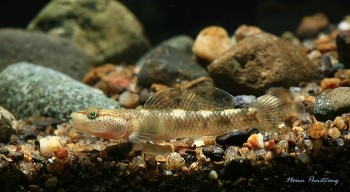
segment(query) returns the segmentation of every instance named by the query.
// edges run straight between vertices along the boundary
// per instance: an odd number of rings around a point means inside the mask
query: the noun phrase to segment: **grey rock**
[[[33,30],[46,32],[51,35],[65,37],[71,40],[77,47],[81,48],[88,58],[88,62],[94,65],[108,63],[128,63],[135,62],[141,55],[147,51],[149,47],[149,40],[144,36],[143,27],[137,19],[123,4],[118,1],[112,0],[53,0],[43,8],[37,16],[32,20],[28,26],[28,30]]]
[[[21,118],[38,115],[56,118],[63,120],[67,120],[70,116],[71,112],[93,106],[107,108],[118,108],[120,104],[108,98],[99,90],[90,87],[69,77],[66,75],[48,68],[43,67],[24,62],[22,62],[9,66],[0,73],[0,104],[8,109],[16,118]]]
[[[14,116],[9,112],[7,110],[0,106],[0,142],[3,143],[8,143],[12,134],[15,134],[18,128],[18,123]]]
[[[337,50],[339,57],[340,62],[342,62],[345,66],[345,68],[350,68],[350,31],[342,31],[338,33],[336,39]]]
[[[212,62],[208,67],[208,71],[214,82],[218,87],[225,90],[234,95],[241,94],[246,94],[259,95],[263,94],[268,88],[280,86],[285,87],[296,85],[302,81],[307,81],[318,77],[318,65],[310,60],[302,50],[301,48],[288,43],[276,36],[267,33],[263,33],[245,38],[237,43],[237,45],[231,48]]]
[[[239,95],[235,96],[235,103],[236,107],[242,107],[240,108],[247,107],[248,107],[250,103],[252,103],[256,101],[257,99],[257,97],[252,95]]]
[[[137,60],[136,64],[137,66],[141,66],[145,61],[149,54],[153,52],[161,46],[163,45],[172,47],[177,49],[180,51],[189,55],[191,55],[193,54],[192,50],[192,46],[194,41],[192,37],[185,35],[179,35],[170,38],[162,42],[155,46],[146,53],[141,57]]]
[[[167,85],[172,85],[179,82],[186,80],[191,80],[200,77],[209,77],[208,73],[188,55],[172,47],[165,45],[161,45],[148,54],[145,58],[144,63],[139,63],[139,66],[142,67],[140,72],[138,76],[138,84],[142,87],[148,87],[154,83],[159,83]]]
[[[313,111],[314,114],[323,117],[335,116],[341,113],[350,111],[350,96],[349,98],[350,92],[350,87],[339,87],[334,89],[330,92],[320,95],[316,97],[314,106]]]
[[[25,31],[20,29],[0,29],[0,71],[10,64],[25,61],[34,63],[51,68],[64,73],[78,80],[82,79],[88,70],[88,67],[86,63],[84,54],[76,47],[66,39],[57,37],[49,36],[43,33]]]
[[[170,38],[162,42],[161,45],[167,45],[177,49],[187,54],[191,55],[193,54],[192,50],[192,46],[194,41],[193,38],[187,35],[179,35]]]

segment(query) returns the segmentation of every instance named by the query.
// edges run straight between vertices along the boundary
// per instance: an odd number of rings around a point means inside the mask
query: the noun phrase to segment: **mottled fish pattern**
[[[260,97],[246,108],[235,108],[235,98],[228,93],[217,88],[207,87],[205,88],[198,88],[191,91],[184,91],[177,89],[168,89],[156,93],[148,99],[142,109],[109,109],[91,108],[71,113],[72,120],[70,122],[71,126],[81,132],[99,137],[113,139],[122,139],[129,140],[134,143],[159,140],[169,140],[181,138],[199,138],[209,136],[217,136],[239,129],[243,130],[253,127],[257,128],[261,131],[277,131],[278,124],[289,114],[298,115],[304,114],[302,104],[295,99],[289,92],[283,89],[273,89],[267,94]]]

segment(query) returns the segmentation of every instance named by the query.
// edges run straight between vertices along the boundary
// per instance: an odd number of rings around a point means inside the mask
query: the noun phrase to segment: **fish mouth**
[[[87,133],[89,133],[85,131],[84,126],[80,123],[76,121],[75,122],[72,118],[70,121],[69,119],[69,124],[70,124],[72,128],[76,129],[78,132]]]

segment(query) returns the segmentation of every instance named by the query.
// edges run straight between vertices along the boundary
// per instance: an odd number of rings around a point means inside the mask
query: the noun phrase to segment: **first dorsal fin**
[[[180,89],[170,88],[171,89],[166,89],[153,94],[152,96],[148,98],[143,107],[146,109],[171,109],[178,108],[182,94],[182,92]]]
[[[167,89],[156,93],[147,100],[143,108],[150,109],[173,109],[196,110],[208,110],[235,108],[235,98],[227,92],[217,88],[213,87],[202,87],[187,91],[183,91],[179,89]]]

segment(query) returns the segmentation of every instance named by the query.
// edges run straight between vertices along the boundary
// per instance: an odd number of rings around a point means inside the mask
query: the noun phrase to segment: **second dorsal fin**
[[[196,110],[208,110],[235,108],[235,98],[227,92],[217,88],[213,87],[201,87],[188,91],[183,91],[179,89],[167,89],[154,94],[147,100],[144,106],[145,109],[173,109]]]

